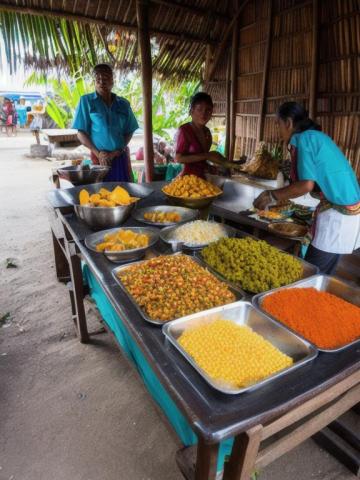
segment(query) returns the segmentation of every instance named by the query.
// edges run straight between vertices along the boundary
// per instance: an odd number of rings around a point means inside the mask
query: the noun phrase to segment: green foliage
[[[76,107],[79,101],[81,96],[92,91],[93,87],[92,82],[86,80],[82,77],[76,74],[73,79],[68,81],[64,79],[49,78],[44,73],[32,73],[25,81],[24,86],[40,85],[49,88],[51,88],[54,93],[54,98],[47,98],[47,104],[46,111],[59,128],[68,128],[70,125],[74,115]]]
[[[10,69],[10,73],[14,73],[23,62],[36,64],[37,68],[43,71],[53,68],[73,74],[81,69],[82,72],[89,72],[93,66],[101,61],[112,61],[111,54],[104,47],[104,39],[101,30],[96,26],[59,18],[52,18],[43,16],[21,15],[15,12],[0,11],[0,37],[3,41],[5,55]]]
[[[183,123],[188,120],[189,101],[191,97],[199,88],[199,82],[192,81],[184,82],[173,88],[169,83],[153,80],[153,96],[152,100],[153,112],[152,116],[153,132],[158,135],[168,140],[172,140],[172,136],[168,131],[176,128]],[[136,75],[131,78],[125,79],[120,85],[117,91],[118,94],[128,99],[131,105],[135,115],[139,120],[142,118],[143,110],[142,94],[141,79]]]
[[[172,136],[168,131],[176,128],[188,119],[189,98],[199,89],[199,82],[190,81],[182,83],[175,88],[166,83],[161,83],[153,80],[153,111],[152,120],[154,133],[168,140],[172,140]],[[47,112],[59,128],[66,128],[70,126],[77,105],[81,96],[94,90],[93,80],[87,77],[85,78],[77,74],[70,80],[51,78],[42,73],[33,73],[26,79],[25,86],[38,85],[45,86],[52,89],[54,93],[54,99],[47,98]],[[141,124],[143,113],[142,88],[140,76],[132,75],[119,82],[119,86],[113,89],[117,94],[126,98],[130,103],[135,115]]]

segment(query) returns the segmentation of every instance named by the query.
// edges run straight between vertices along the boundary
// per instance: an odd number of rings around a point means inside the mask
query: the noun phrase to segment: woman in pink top
[[[175,162],[184,164],[184,169],[181,175],[187,175],[192,174],[205,179],[205,174],[208,168],[205,160],[221,161],[226,159],[219,153],[214,151],[210,152],[212,141],[212,136],[210,131],[206,125],[212,117],[213,108],[213,104],[211,96],[203,92],[199,92],[192,97],[190,107],[191,122],[181,125],[177,133],[176,151]]]

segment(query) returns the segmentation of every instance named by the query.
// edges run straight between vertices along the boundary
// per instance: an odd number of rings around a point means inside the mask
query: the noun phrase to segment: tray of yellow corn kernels
[[[317,349],[309,343],[304,340],[278,324],[258,310],[250,303],[244,301],[234,303],[195,314],[170,322],[163,326],[163,332],[166,337],[209,384],[218,391],[228,394],[239,394],[259,387],[302,366],[311,361],[317,356]]]

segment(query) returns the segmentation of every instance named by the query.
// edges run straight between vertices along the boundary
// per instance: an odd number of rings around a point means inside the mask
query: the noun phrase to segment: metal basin
[[[276,318],[265,312],[262,307],[263,302],[266,297],[277,291],[286,289],[287,288],[314,288],[319,291],[330,293],[356,306],[360,307],[360,288],[353,286],[338,278],[320,274],[307,278],[299,281],[289,286],[280,287],[280,288],[272,290],[266,293],[259,294],[253,297],[253,304],[267,315],[291,331],[293,330]],[[326,349],[319,347],[317,347],[319,351],[328,352],[328,353],[341,351],[351,345],[358,343],[360,344],[360,338],[352,342],[336,348],[330,349]]]
[[[208,245],[210,241],[200,244],[195,245],[173,239],[176,229],[180,227],[178,225],[174,226],[167,227],[161,230],[160,234],[160,238],[166,243],[171,246],[174,252],[184,249],[195,250],[200,250]],[[228,225],[224,224],[220,224],[224,231],[224,236],[229,237],[236,237],[238,233],[238,230]]]
[[[211,272],[215,272],[221,279],[223,281],[229,285],[233,288],[241,291],[252,296],[255,295],[254,292],[250,292],[243,290],[240,283],[235,283],[229,280],[222,275],[206,262],[201,255],[201,252],[195,254],[199,256],[201,260],[207,267]],[[305,279],[313,276],[318,274],[319,270],[316,266],[302,259],[303,258],[295,257],[301,263],[303,270],[302,274],[301,279]],[[254,240],[259,241],[259,239],[251,235],[241,231],[237,231],[237,238],[243,238],[250,237]],[[296,257],[286,252],[281,252],[287,256]],[[290,285],[296,284],[298,282],[294,282]]]
[[[158,206],[153,206],[135,209],[132,214],[132,217],[139,222],[145,223],[153,226],[164,227],[175,225],[194,220],[199,216],[199,212],[195,210],[182,207],[171,206],[165,205],[160,205]],[[171,213],[175,212],[179,214],[181,218],[179,222],[153,222],[149,220],[144,219],[144,214],[152,212],[171,212]]]
[[[214,388],[219,391],[228,394],[239,394],[262,386],[281,376],[285,375],[312,360],[317,356],[317,350],[311,344],[285,328],[266,315],[258,311],[248,302],[241,301],[235,303],[212,309],[204,312],[200,312],[180,319],[169,322],[163,326],[163,332],[167,339],[173,344],[204,379],[208,383]],[[194,360],[182,347],[177,340],[185,330],[210,323],[219,318],[229,320],[238,325],[245,325],[249,327],[281,351],[291,357],[294,361],[293,365],[261,380],[253,384],[241,388],[232,386],[211,378],[205,371],[200,368]]]
[[[129,217],[137,202],[134,202],[126,206],[106,207],[96,207],[75,205],[74,208],[76,215],[88,225],[92,230],[101,230],[118,226],[124,223]]]
[[[118,274],[126,270],[130,265],[124,265],[116,267],[112,270],[112,275],[114,279],[119,286],[122,290],[128,297],[138,312],[146,322],[156,325],[164,325],[164,321],[159,319],[154,319],[149,316],[142,308],[137,302],[135,298],[134,298],[123,284]],[[230,285],[228,288],[234,295],[237,301],[243,299],[243,295],[240,291],[232,289]],[[206,270],[210,270],[196,257],[191,257],[194,262],[198,264]],[[149,260],[141,260],[137,262],[132,264],[131,265],[141,264]],[[214,277],[220,280],[219,276],[215,273],[211,272]],[[181,255],[186,255],[181,253],[175,253],[174,256]]]
[[[146,234],[149,238],[149,244],[145,247],[117,252],[107,251],[103,252],[106,257],[111,261],[115,263],[123,263],[138,260],[145,256],[146,252],[155,245],[159,238],[159,234],[158,230],[150,227],[127,227],[123,230],[130,230],[139,234]],[[110,229],[101,231],[90,235],[85,238],[85,246],[91,250],[96,252],[96,245],[103,241],[105,234],[114,233],[120,230],[119,228]]]
[[[207,197],[195,198],[186,198],[173,196],[168,194],[163,191],[171,205],[175,205],[195,209],[202,209],[207,207],[215,200],[219,198],[222,194],[222,192],[216,195]]]
[[[105,177],[111,167],[106,166],[93,165],[91,167],[85,168],[81,166],[71,166],[60,168],[57,171],[60,177],[66,179],[74,185],[85,185],[95,183],[101,181]]]

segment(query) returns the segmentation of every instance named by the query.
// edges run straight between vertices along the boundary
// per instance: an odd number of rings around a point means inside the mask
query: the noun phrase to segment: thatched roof
[[[98,61],[111,61],[119,68],[127,70],[137,68],[138,64],[136,0],[1,0],[0,5],[0,27],[5,44],[7,56],[12,69],[16,69],[21,62],[38,70],[44,70],[52,66],[75,70],[81,66],[89,66]],[[153,51],[153,66],[155,75],[173,79],[198,78],[202,76],[205,59],[211,48],[219,44],[230,23],[233,2],[229,0],[218,1],[212,0],[150,0],[149,5],[149,24],[151,35],[154,40]]]

